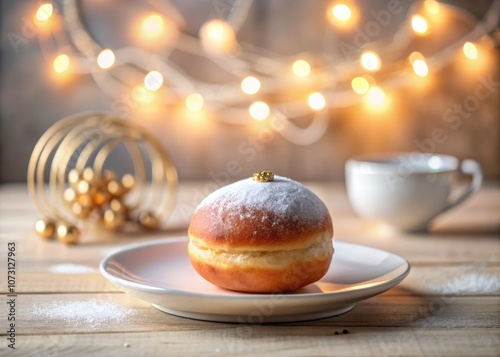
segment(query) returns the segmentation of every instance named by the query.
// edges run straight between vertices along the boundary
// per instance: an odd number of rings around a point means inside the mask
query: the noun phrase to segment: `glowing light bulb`
[[[414,71],[417,75],[421,77],[425,77],[428,73],[428,67],[426,62],[424,61],[426,60],[418,59],[414,61],[412,65]]]
[[[241,88],[244,93],[251,95],[256,93],[260,90],[261,86],[261,85],[260,81],[256,78],[251,76],[247,76],[249,77],[244,78],[241,83]]]
[[[310,65],[307,61],[303,60],[298,60],[293,63],[292,68],[294,74],[299,77],[305,77],[309,75],[311,71],[311,69]]]
[[[411,64],[412,64],[417,60],[424,60],[425,62],[425,58],[420,52],[414,51],[416,52],[412,52],[409,57],[408,57]]]
[[[308,98],[308,103],[311,108],[315,111],[320,111],[324,109],[326,105],[326,101],[324,97],[321,93],[317,92],[310,94]]]
[[[423,34],[427,33],[428,29],[428,24],[426,19],[419,15],[414,15],[411,21],[411,25],[414,31],[419,34]]]
[[[220,20],[212,20],[205,23],[200,30],[200,36],[202,44],[207,52],[218,54],[225,54],[233,52],[236,47],[236,38],[234,30],[228,23]]]
[[[354,92],[358,94],[366,94],[368,91],[370,86],[368,81],[366,78],[362,77],[356,77],[351,81],[351,85]]]
[[[147,89],[142,85],[138,85],[132,89],[131,96],[133,100],[139,103],[146,104],[153,102],[154,98],[154,93]]]
[[[68,70],[70,65],[70,61],[69,57],[65,54],[62,54],[57,56],[54,60],[53,65],[54,70],[58,73],[62,73]]]
[[[38,9],[36,15],[37,20],[40,21],[46,21],[52,16],[53,12],[53,5],[49,3],[44,3],[46,4],[42,4]]]
[[[115,56],[112,50],[108,49],[104,49],[104,50],[100,52],[97,58],[97,65],[103,69],[107,69],[111,67],[112,67],[115,62]]]
[[[346,21],[350,19],[352,15],[352,12],[350,8],[346,5],[342,3],[338,3],[332,7],[332,15],[337,19],[341,21]]]
[[[191,111],[198,111],[202,109],[204,105],[204,100],[201,94],[197,93],[195,93],[188,96],[185,101],[186,108]]]
[[[470,42],[466,42],[463,46],[463,52],[466,57],[472,60],[477,58],[478,54],[478,52],[477,48],[474,44]]]
[[[162,74],[157,71],[151,71],[145,76],[144,81],[145,86],[148,90],[155,91],[157,90],[162,86],[163,82],[163,78]]]
[[[375,52],[367,51],[362,54],[360,58],[361,64],[364,68],[370,71],[376,71],[380,69],[381,65],[381,59]]]
[[[270,113],[270,109],[268,105],[264,102],[260,101],[256,102],[254,102],[249,108],[249,112],[252,117],[256,120],[264,120],[268,117]]]
[[[427,12],[434,15],[439,13],[440,9],[440,7],[437,1],[433,0],[427,0],[424,2],[424,6]]]
[[[373,87],[371,88],[370,88],[366,95],[366,99],[368,104],[374,107],[380,107],[384,106],[386,101],[386,97],[384,92],[381,88],[377,87]]]
[[[156,14],[152,14],[143,19],[142,26],[143,28],[145,33],[153,35],[157,35],[162,32],[164,25],[164,21],[162,17],[160,15]]]

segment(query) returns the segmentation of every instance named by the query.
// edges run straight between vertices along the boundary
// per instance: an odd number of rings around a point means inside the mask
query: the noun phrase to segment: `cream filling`
[[[230,268],[236,266],[244,268],[251,267],[282,269],[297,261],[316,260],[322,260],[327,258],[332,255],[334,250],[331,237],[322,237],[321,240],[302,249],[276,250],[239,250],[232,252],[222,249],[212,249],[205,247],[200,247],[190,240],[188,249],[192,257],[202,262],[222,268]]]

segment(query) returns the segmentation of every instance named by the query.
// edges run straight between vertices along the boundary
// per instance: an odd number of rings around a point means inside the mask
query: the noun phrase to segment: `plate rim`
[[[334,243],[338,243],[365,248],[373,249],[390,254],[399,258],[405,263],[401,266],[406,266],[405,270],[400,274],[388,280],[379,283],[373,286],[343,291],[326,292],[303,294],[294,294],[272,293],[268,294],[256,293],[244,293],[231,295],[221,294],[192,292],[183,290],[150,286],[135,282],[113,275],[106,270],[107,263],[117,255],[140,248],[145,248],[149,246],[187,242],[189,239],[187,235],[178,237],[166,238],[144,242],[133,243],[109,254],[101,261],[99,268],[102,275],[109,281],[116,285],[138,290],[147,293],[154,293],[169,294],[177,296],[185,296],[209,299],[231,299],[246,300],[267,299],[271,296],[280,296],[284,297],[288,300],[302,299],[307,298],[316,299],[327,298],[333,295],[340,297],[343,295],[349,295],[357,291],[365,292],[366,296],[369,296],[368,292],[375,289],[375,295],[388,290],[396,285],[400,282],[410,273],[411,265],[407,259],[397,254],[381,249],[362,244],[347,242],[333,238]],[[368,297],[364,297],[359,300],[363,300]]]

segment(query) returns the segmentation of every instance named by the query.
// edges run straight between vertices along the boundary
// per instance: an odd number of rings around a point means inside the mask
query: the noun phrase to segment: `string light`
[[[265,102],[259,101],[251,104],[249,108],[249,112],[252,118],[256,120],[264,120],[268,117],[270,113],[270,108]]]
[[[155,91],[157,90],[162,86],[163,82],[163,78],[162,74],[157,71],[151,71],[145,76],[144,81],[145,86],[148,90]]]
[[[421,59],[416,59],[412,64],[413,69],[415,73],[416,74],[421,77],[425,77],[428,73],[428,67],[426,61]]]
[[[364,68],[370,71],[376,71],[380,69],[381,65],[381,60],[379,56],[374,52],[370,51],[367,51],[362,54],[360,58],[361,64]]]
[[[100,68],[104,69],[108,69],[112,67],[115,62],[115,56],[112,50],[108,49],[103,49],[99,54],[97,58],[97,63]]]
[[[370,85],[367,79],[363,77],[355,77],[351,82],[351,86],[354,92],[358,94],[365,94],[368,92]]]
[[[293,73],[298,77],[306,77],[310,74],[311,70],[310,64],[306,61],[301,59],[302,60],[297,60],[293,63],[292,68]]]
[[[324,97],[321,93],[317,92],[313,92],[315,93],[310,94],[308,98],[308,103],[311,108],[315,111],[320,111],[324,109],[326,105],[326,101]]]
[[[197,93],[195,93],[190,95],[186,98],[185,103],[187,109],[194,112],[202,109],[204,105],[204,100],[201,94]]]
[[[413,29],[417,34],[421,34],[422,35],[427,33],[428,29],[428,25],[427,20],[420,15],[414,15],[411,21],[411,25]]]
[[[367,103],[372,106],[375,107],[379,108],[384,106],[386,102],[386,96],[383,90],[379,87],[374,87],[370,88],[366,95]]]
[[[149,15],[143,20],[142,25],[144,32],[145,32],[151,35],[157,35],[162,32],[164,25],[164,21],[162,17],[160,15],[156,14],[153,14]]]
[[[337,19],[341,21],[346,21],[350,19],[352,15],[352,12],[350,8],[346,5],[342,3],[338,3],[333,6],[331,11],[332,11],[333,16]]]
[[[153,92],[149,90],[142,85],[137,85],[132,89],[131,96],[133,100],[139,103],[147,104],[153,102],[154,98]]]
[[[219,54],[229,54],[235,50],[236,46],[236,37],[233,28],[226,22],[219,20],[210,20],[203,25],[200,30],[200,39],[205,50],[210,53]]]
[[[70,60],[67,54],[60,54],[55,58],[53,62],[53,67],[56,73],[62,73],[68,70],[70,65]]]
[[[256,78],[251,76],[247,76],[249,77],[244,78],[241,83],[241,88],[244,93],[251,95],[256,93],[260,90],[261,86],[261,85],[260,81]]]
[[[474,44],[470,42],[466,42],[463,46],[463,52],[466,57],[472,60],[477,58],[478,54],[478,52],[477,48]]]
[[[434,15],[438,14],[440,10],[440,7],[437,1],[433,0],[427,0],[424,2],[424,6],[427,12]]]
[[[36,15],[37,20],[42,22],[46,21],[52,16],[53,12],[53,5],[49,3],[44,3],[46,4],[42,4],[38,9]]]
[[[222,60],[215,58],[211,59],[215,64],[237,78],[233,83],[228,83],[228,89],[241,84],[241,93],[230,90],[218,92],[217,100],[221,104],[213,107],[223,115],[226,106],[233,106],[235,100],[248,100],[241,97],[244,93],[250,95],[260,92],[262,85],[258,78],[266,78],[266,95],[273,99],[273,117],[282,115],[288,126],[295,126],[294,130],[279,132],[286,139],[295,143],[313,142],[317,140],[313,128],[298,126],[279,110],[281,104],[285,105],[295,102],[294,95],[286,95],[296,90],[302,94],[303,81],[292,82],[292,88],[288,88],[291,82],[283,81],[277,68],[289,66],[290,58],[282,57],[270,58],[256,47],[254,52],[247,52],[247,47],[238,46],[235,31],[239,29],[246,15],[235,2],[230,11],[242,11],[241,16],[231,17],[231,24],[220,20],[212,20],[205,23],[200,30],[200,42],[205,51],[201,51],[190,34],[181,34],[175,23],[187,23],[181,14],[168,13],[167,15],[155,13],[139,19],[138,39],[142,46],[118,48],[116,55],[109,49],[103,50],[97,58],[97,65],[103,69],[111,68],[122,54],[130,65],[112,75],[118,78],[116,89],[108,91],[116,100],[124,97],[127,80],[134,76],[130,68],[162,68],[172,74],[172,84],[169,88],[175,96],[163,97],[157,96],[154,91],[162,87],[164,79],[158,71],[149,72],[144,78],[144,83],[132,89],[132,98],[143,103],[151,102],[153,97],[160,99],[168,106],[176,104],[171,100],[183,96],[186,88],[200,87],[207,91],[218,88],[220,84],[195,79],[186,74],[167,55],[154,52],[152,48],[157,48],[159,40],[172,44],[169,49],[179,49],[206,58],[208,54],[226,54],[231,55]],[[470,37],[478,38],[482,35],[489,36],[500,15],[494,11],[488,11],[484,20],[475,25],[467,11],[435,0],[426,0],[410,7],[406,21],[415,33],[423,35],[429,32],[431,24],[438,23],[433,15],[441,13],[439,19],[445,15],[468,24],[479,30]],[[39,21],[46,21],[51,17],[57,15],[65,18],[61,22],[80,55],[93,59],[91,53],[99,44],[92,36],[78,15],[81,10],[69,1],[68,10],[56,15],[52,5],[48,1],[39,7],[36,16]],[[351,86],[353,91],[348,93],[347,103],[357,103],[360,98],[356,94],[365,95],[361,98],[371,107],[381,107],[387,104],[390,98],[381,88],[374,86],[375,81],[367,75],[356,77],[356,64],[339,63],[347,75],[352,74]],[[393,77],[398,78],[401,54],[399,49],[409,48],[414,37],[407,33],[408,27],[400,26],[390,42],[380,50],[386,53],[395,48],[394,55],[384,59],[384,81],[389,89],[398,89],[407,81],[392,81]],[[327,11],[328,19],[340,29],[357,22],[359,15],[350,0],[333,0]],[[317,61],[317,80],[321,80],[323,74],[329,81],[325,89],[332,97],[345,85],[346,76],[335,76],[337,72],[321,59]],[[367,71],[376,71],[383,67],[378,53],[367,51],[360,58],[360,67]],[[190,115],[203,115],[204,98],[197,92],[185,98],[185,107],[191,111]],[[419,53],[413,53],[409,57],[413,71],[419,76],[429,76],[429,68],[424,56]],[[270,106],[264,102],[255,102],[248,109],[251,117],[257,120],[263,120],[270,116]],[[455,58],[456,52],[442,50],[431,54],[433,58],[433,68],[442,68]],[[306,97],[310,108],[315,111],[325,109],[327,105],[324,96],[310,87],[312,93]],[[311,65],[302,58],[292,63],[292,73],[297,77],[311,76]],[[463,54],[470,59],[478,58],[478,48],[472,43],[455,42],[444,47],[463,46]],[[61,73],[70,69],[72,64],[69,56],[54,59],[54,71]],[[94,68],[81,65],[86,61],[79,61],[78,70],[84,73],[92,73]],[[367,22],[365,29],[366,46],[371,39]],[[242,78],[241,74],[250,71],[256,73],[255,77]],[[342,101],[335,101],[328,104],[328,108],[340,107]],[[221,115],[216,115],[216,119],[222,122],[234,122]],[[88,41],[79,41],[78,34],[86,35]],[[245,108],[232,107],[243,115]],[[420,9],[425,12],[413,16]],[[104,87],[103,83],[96,81],[99,87]],[[167,38],[180,40],[170,42]],[[289,113],[291,118],[298,113]],[[306,136],[305,141],[298,136]],[[312,85],[313,81],[305,81]]]

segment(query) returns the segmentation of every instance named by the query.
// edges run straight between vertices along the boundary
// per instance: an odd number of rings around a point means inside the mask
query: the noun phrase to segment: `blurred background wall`
[[[235,159],[241,168],[232,179],[249,176],[254,171],[265,169],[299,180],[339,180],[343,178],[345,160],[352,155],[375,152],[414,151],[436,152],[476,159],[482,164],[487,178],[500,179],[499,151],[500,124],[499,47],[489,50],[474,64],[460,59],[438,72],[423,86],[408,80],[408,84],[392,95],[391,107],[384,111],[373,111],[360,105],[330,110],[330,125],[325,135],[316,143],[306,146],[292,144],[276,133],[264,139],[257,137],[262,124],[250,121],[248,125],[234,126],[210,121],[190,120],[175,112],[159,107],[140,108],[130,105],[122,105],[101,92],[90,76],[76,74],[64,82],[57,79],[52,70],[52,58],[37,40],[37,30],[28,28],[39,1],[1,0],[0,141],[0,182],[24,181],[30,153],[41,134],[56,121],[68,115],[87,110],[111,112],[126,116],[149,129],[157,136],[173,158],[181,179],[207,179],[225,169],[228,162]],[[334,54],[339,52],[338,42],[331,42],[325,32],[331,31],[324,15],[329,2],[297,0],[256,0],[238,36],[241,42],[259,45],[281,55],[327,53]],[[105,47],[115,48],[126,44],[131,35],[130,28],[136,15],[149,10],[147,1],[117,0],[88,0],[80,2],[84,22],[93,36]],[[172,2],[187,19],[185,31],[195,35],[202,23],[212,16],[222,1],[178,0]],[[412,44],[418,48],[439,49],[446,45],[437,38],[445,34],[448,40],[464,33],[460,24],[452,24],[441,34],[433,34]],[[217,81],[221,78],[211,64],[173,53],[195,74]],[[474,95],[478,86],[489,86],[489,95],[479,101],[479,105],[451,118],[446,114]],[[401,1],[402,10],[374,39],[382,41],[397,29],[405,19],[411,1]],[[387,1],[357,1],[360,14],[360,25],[373,18],[373,12],[387,7]],[[458,6],[468,7],[477,19],[482,18],[491,4],[490,0],[452,2]],[[355,32],[341,35],[345,42],[352,43]],[[13,45],[12,34],[20,34],[24,38]],[[443,132],[438,141],[432,139],[436,128]],[[247,150],[239,150],[242,144]]]

